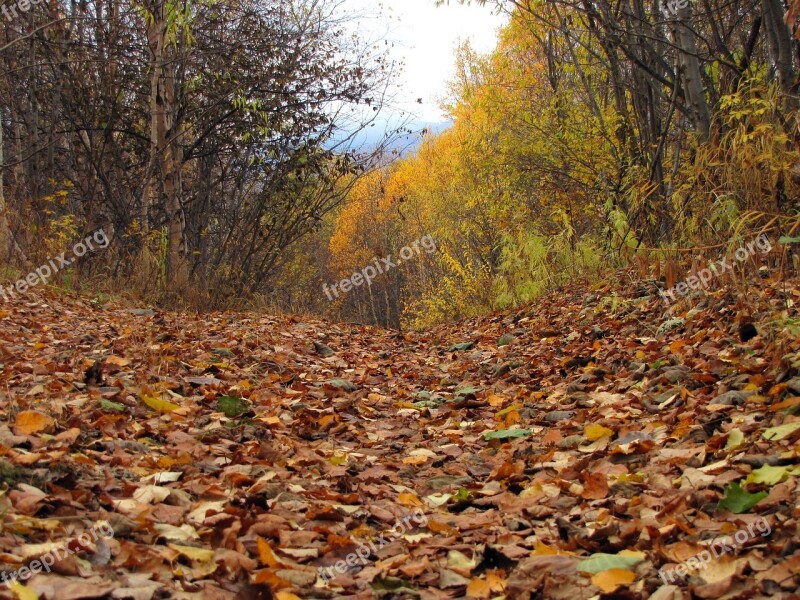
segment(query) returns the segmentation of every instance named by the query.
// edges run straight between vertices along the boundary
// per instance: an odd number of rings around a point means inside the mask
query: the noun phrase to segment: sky
[[[446,120],[446,115],[439,109],[440,99],[446,95],[448,81],[453,78],[455,59],[454,49],[459,41],[469,39],[475,49],[482,53],[490,52],[495,46],[497,30],[504,24],[506,17],[494,14],[489,6],[461,5],[455,0],[446,5],[436,8],[434,0],[391,0],[378,9],[383,16],[375,17],[376,3],[372,0],[347,0],[346,4],[357,10],[372,11],[373,15],[364,17],[359,24],[360,33],[377,39],[383,36],[395,44],[391,51],[393,57],[405,63],[404,71],[398,79],[394,100],[384,118],[408,114],[412,121],[438,123]],[[422,104],[416,102],[421,97]]]

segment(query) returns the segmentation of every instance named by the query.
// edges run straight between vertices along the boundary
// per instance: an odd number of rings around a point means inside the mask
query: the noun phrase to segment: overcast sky
[[[469,39],[476,50],[486,52],[492,50],[495,44],[497,30],[505,21],[505,17],[494,15],[489,7],[463,6],[452,0],[449,6],[436,7],[434,0],[393,0],[379,9],[383,17],[377,18],[374,0],[347,0],[346,4],[357,10],[371,11],[373,16],[361,19],[359,29],[361,34],[375,39],[384,36],[395,43],[391,55],[405,63],[405,69],[399,81],[394,104],[396,111],[408,111],[414,121],[440,122],[447,118],[438,107],[440,98],[446,94],[447,84],[454,74],[454,48],[460,39]],[[417,98],[422,98],[422,104],[417,103]]]

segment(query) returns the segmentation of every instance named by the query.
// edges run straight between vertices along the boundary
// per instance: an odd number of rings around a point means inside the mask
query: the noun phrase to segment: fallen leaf
[[[635,565],[643,560],[640,556],[627,556],[619,554],[616,555],[603,553],[597,553],[592,555],[588,558],[577,563],[577,570],[584,572],[595,574],[605,571],[612,570],[627,570],[627,568]]]
[[[749,493],[743,489],[738,483],[732,483],[725,489],[723,498],[718,502],[718,509],[727,509],[736,514],[747,512],[754,506],[763,499],[767,497],[768,492]]]
[[[176,404],[154,397],[146,395],[142,395],[142,399],[145,404],[154,410],[160,412],[171,412],[176,410],[181,407]]]
[[[47,415],[38,411],[32,410],[26,410],[18,413],[15,420],[14,433],[18,435],[30,435],[43,432],[52,433],[55,431],[55,420]]]
[[[604,593],[608,594],[613,592],[621,586],[633,583],[637,576],[631,571],[623,569],[610,569],[593,574],[591,578],[592,583],[600,588]]]

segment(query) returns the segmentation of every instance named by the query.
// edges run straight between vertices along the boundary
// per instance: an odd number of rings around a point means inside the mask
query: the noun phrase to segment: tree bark
[[[152,208],[163,207],[167,221],[166,288],[177,293],[186,285],[188,278],[188,267],[185,240],[185,219],[181,196],[182,192],[181,175],[182,154],[179,144],[179,127],[175,118],[176,113],[175,50],[169,39],[169,17],[165,0],[155,0],[151,6],[151,19],[147,29],[148,43],[151,55],[151,90],[150,94],[151,142],[149,194],[143,206],[142,219],[146,229]]]
[[[702,142],[710,140],[711,116],[702,80],[700,62],[697,51],[697,41],[695,33],[688,24],[691,20],[691,3],[679,10],[675,22],[675,30],[676,42],[679,48],[679,65],[684,89],[687,112]]]
[[[0,260],[8,262],[10,258],[11,242],[11,234],[7,219],[6,210],[6,204],[4,194],[3,166],[4,164],[4,144],[3,133],[2,110],[0,107]]]
[[[791,32],[783,18],[783,6],[780,0],[762,0],[763,23],[766,35],[770,57],[775,68],[782,91],[791,97],[795,90],[795,74],[792,59],[792,39]]]

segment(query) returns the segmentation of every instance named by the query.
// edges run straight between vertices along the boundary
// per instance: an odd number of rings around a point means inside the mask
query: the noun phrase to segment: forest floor
[[[800,581],[800,493],[800,353],[799,284],[765,279],[739,289],[721,288],[667,308],[652,284],[572,286],[515,311],[408,334],[302,318],[233,313],[190,314],[141,309],[40,288],[0,306],[0,573],[11,585],[0,582],[0,597],[63,599],[96,598],[588,598],[792,598]]]

